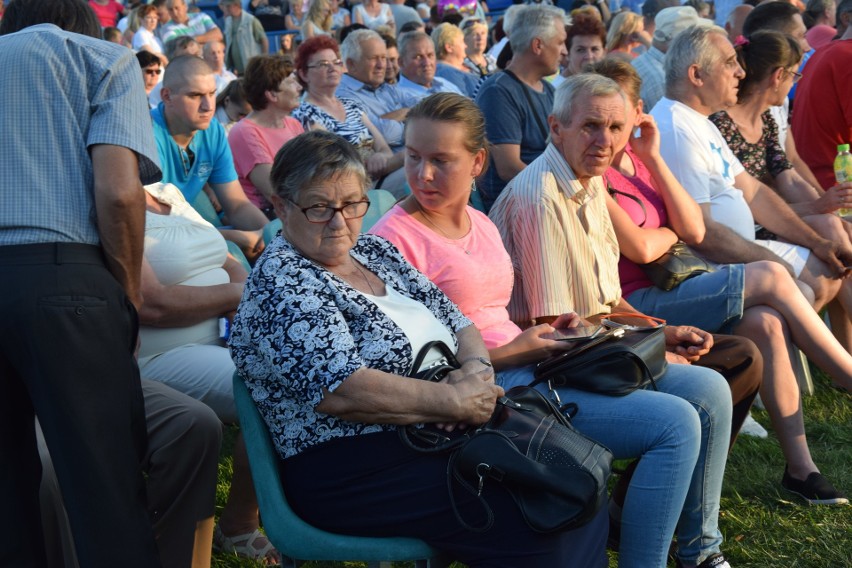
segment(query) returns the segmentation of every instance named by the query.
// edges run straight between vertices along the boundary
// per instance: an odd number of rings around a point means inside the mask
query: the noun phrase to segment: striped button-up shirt
[[[592,178],[584,189],[569,165],[552,143],[541,155],[511,181],[493,207],[489,215],[499,229],[505,246],[512,259],[515,276],[515,283],[509,307],[510,318],[522,327],[528,326],[534,319],[576,311],[581,317],[610,312],[612,307],[620,301],[621,293],[618,271],[619,250],[615,234],[606,206],[605,186],[602,177]]]

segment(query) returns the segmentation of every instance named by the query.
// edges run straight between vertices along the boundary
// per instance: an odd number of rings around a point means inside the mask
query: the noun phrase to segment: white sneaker
[[[753,418],[750,413],[746,417],[740,430],[740,434],[764,439],[768,437],[768,433],[766,429],[756,421]]]

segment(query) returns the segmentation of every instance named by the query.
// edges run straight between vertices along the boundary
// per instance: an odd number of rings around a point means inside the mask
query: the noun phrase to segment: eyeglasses
[[[798,72],[787,69],[785,70],[792,76],[794,85],[797,82],[802,78],[803,74]]]
[[[146,75],[155,76],[159,75],[162,73],[162,69],[144,69],[144,71]]]
[[[341,68],[344,66],[344,62],[340,59],[335,59],[337,60],[329,61],[323,60],[311,65],[307,65],[307,69],[313,69],[318,68],[323,70],[327,72],[333,69],[337,68]]]
[[[357,219],[365,216],[369,208],[370,202],[368,198],[359,201],[348,203],[340,207],[333,207],[322,205],[316,205],[308,207],[300,207],[298,203],[288,198],[288,200],[301,210],[309,222],[318,224],[329,222],[339,211],[345,220]]]

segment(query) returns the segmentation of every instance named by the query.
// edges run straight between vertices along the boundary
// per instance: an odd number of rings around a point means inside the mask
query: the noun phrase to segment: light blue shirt
[[[401,149],[404,143],[403,138],[404,125],[401,121],[381,118],[382,115],[405,108],[410,106],[396,86],[384,83],[377,88],[373,88],[349,75],[344,73],[336,92],[337,98],[350,98],[360,102],[367,111],[368,117],[379,130],[393,151]]]
[[[212,185],[238,180],[231,151],[223,126],[216,120],[212,120],[208,129],[196,131],[187,148],[195,156],[191,161],[188,153],[179,147],[170,134],[163,114],[165,105],[161,103],[150,112],[152,119],[157,148],[163,171],[163,182],[173,184],[179,188],[188,202],[192,203],[208,180]]]
[[[659,100],[665,96],[665,79],[664,62],[665,54],[655,47],[652,46],[649,50],[631,61],[631,65],[635,68],[642,80],[640,92],[640,96],[644,103],[644,111],[649,113]]]
[[[399,90],[407,102],[407,106],[412,106],[428,95],[444,92],[449,92],[463,95],[460,89],[454,84],[446,79],[436,76],[433,78],[431,87],[427,88],[406,78],[404,75],[400,74],[398,85]]]
[[[132,50],[104,41],[64,31],[54,25],[42,24],[0,37],[0,68],[4,71],[0,85],[0,98],[3,102],[2,122],[5,133],[0,139],[0,154],[3,158],[0,188],[0,246],[57,242],[98,245],[100,240],[95,211],[93,166],[89,151],[92,146],[102,144],[120,146],[132,150],[139,159],[139,176],[143,183],[153,183],[161,178],[139,65]]]

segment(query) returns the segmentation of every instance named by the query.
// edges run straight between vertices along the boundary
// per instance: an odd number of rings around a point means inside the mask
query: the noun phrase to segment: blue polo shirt
[[[156,108],[151,110],[155,138],[163,175],[163,182],[172,183],[180,189],[188,202],[193,203],[196,197],[206,183],[219,184],[238,180],[233,158],[224,129],[218,120],[213,119],[207,129],[196,132],[188,147],[195,157],[190,167],[187,154],[176,144],[169,131],[163,113],[164,104],[160,103]]]

